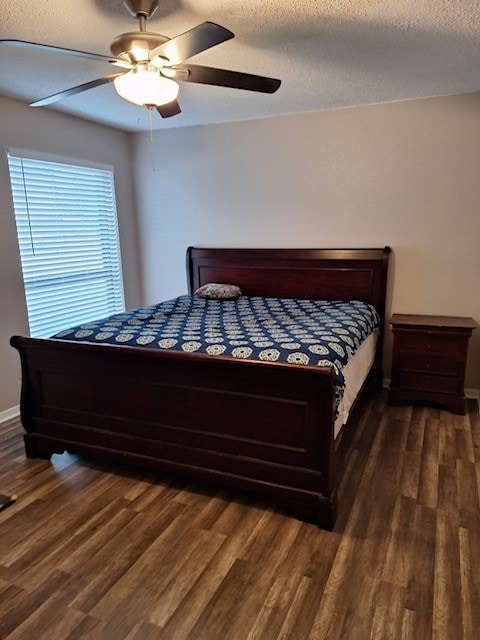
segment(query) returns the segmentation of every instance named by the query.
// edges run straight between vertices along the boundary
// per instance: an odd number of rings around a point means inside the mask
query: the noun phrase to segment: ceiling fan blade
[[[171,117],[180,113],[181,113],[180,107],[177,101],[175,100],[171,102],[164,105],[156,106],[157,110],[162,118],[166,118]]]
[[[174,71],[182,71],[182,75],[178,74],[178,80],[183,80],[188,82],[215,85],[265,93],[274,93],[280,86],[281,80],[246,73],[191,64],[183,64],[170,68]],[[188,71],[188,76],[183,75],[185,71]]]
[[[112,74],[74,87],[60,92],[32,103],[30,106],[35,107],[43,107],[52,104],[65,98],[108,83],[112,81],[117,77],[123,75],[123,73],[119,73],[117,74]]]
[[[170,64],[175,64],[180,63],[193,56],[199,53],[234,37],[233,33],[227,29],[215,23],[209,22],[205,22],[188,31],[173,38],[153,49],[150,54],[150,60],[158,56],[168,59]]]
[[[101,61],[113,64],[122,63],[123,65],[126,63],[111,56],[106,56],[99,54],[87,52],[50,45],[41,44],[27,41],[18,40],[0,39],[0,44],[4,44],[37,50],[45,51],[53,53],[59,53]]]

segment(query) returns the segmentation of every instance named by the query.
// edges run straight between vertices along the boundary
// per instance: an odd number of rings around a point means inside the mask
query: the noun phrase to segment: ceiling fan
[[[212,22],[205,22],[173,38],[146,30],[146,22],[158,8],[158,0],[124,0],[124,4],[131,14],[139,20],[140,31],[121,34],[114,39],[110,48],[113,56],[108,56],[54,46],[18,40],[0,40],[0,43],[33,49],[71,55],[109,63],[125,71],[108,75],[68,89],[34,102],[29,106],[38,107],[50,105],[69,96],[112,82],[120,96],[135,104],[157,109],[161,117],[166,118],[179,114],[181,110],[177,98],[179,88],[178,81],[213,85],[273,94],[281,84],[280,80],[246,73],[187,63],[185,61],[197,54],[234,37],[232,31]]]

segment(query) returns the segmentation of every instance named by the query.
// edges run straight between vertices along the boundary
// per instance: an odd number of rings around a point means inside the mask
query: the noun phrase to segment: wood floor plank
[[[272,514],[269,525],[257,530],[257,534],[250,541],[241,557],[236,561],[193,628],[190,635],[199,640],[208,640],[210,632],[217,636],[242,639],[246,638],[270,590],[280,563],[287,557],[301,525],[292,519],[287,522],[278,514]],[[231,610],[227,621],[222,614],[221,623],[218,616],[227,607]],[[239,583],[246,585],[241,597],[236,597]],[[250,589],[248,585],[255,585],[254,589]]]
[[[416,629],[418,629],[417,616],[415,612],[409,609],[404,609],[400,637],[401,640],[414,640],[418,637],[416,634]]]
[[[458,489],[458,501],[460,512],[464,510],[478,512],[480,506],[477,487],[476,464],[464,459],[457,459],[455,467],[456,469]]]
[[[324,584],[327,577],[330,572],[335,552],[340,540],[340,535],[323,531],[321,536],[316,528],[311,526],[301,528],[286,558],[277,570],[274,583],[250,632],[248,637],[255,638],[276,640],[283,627],[283,622],[291,607],[299,586],[304,578],[310,578],[314,584],[319,585]],[[306,630],[310,628],[313,623],[315,603],[306,611],[302,606],[302,620],[297,622]],[[321,597],[322,593],[321,589],[316,589],[317,602]]]
[[[461,586],[460,571],[460,550],[458,518],[452,512],[448,513],[442,510],[437,510],[437,517],[435,565],[433,615],[433,634],[435,639],[442,640],[448,640],[454,637],[464,637],[463,628],[463,613],[461,595],[461,589],[454,588],[453,585]]]
[[[125,608],[122,597],[122,587],[124,578],[135,564],[143,558],[141,566],[149,567],[144,555],[147,551],[152,553],[163,544],[169,549],[173,548],[173,543],[179,539],[184,524],[182,519],[183,507],[172,503],[156,519],[146,518],[145,514],[138,514],[91,558],[86,561],[77,574],[84,578],[91,577],[87,587],[81,591],[71,604],[85,612],[104,619],[109,615],[121,614],[125,616],[128,610]],[[130,580],[128,588],[133,592],[129,600],[129,606],[133,607],[135,601],[144,597],[144,591],[135,588],[139,585],[146,589],[151,582],[154,588],[152,572],[155,568],[154,563],[148,575],[139,576],[135,573],[135,580]],[[162,572],[173,560],[169,556],[162,564]]]
[[[423,444],[420,471],[419,484],[418,502],[428,507],[437,508],[438,488],[439,456],[439,437],[438,420],[427,418],[425,422],[424,440]]]
[[[403,454],[403,458],[402,473],[399,488],[401,495],[417,500],[418,494],[420,470],[421,452],[406,450]]]
[[[149,615],[149,620],[158,627],[163,627],[176,610],[181,602],[186,596],[199,576],[203,573],[206,567],[225,541],[223,536],[206,531],[198,530],[195,536],[195,542],[184,556],[181,562],[176,562],[171,571],[162,582],[157,583],[157,591],[154,604]]]
[[[295,588],[299,583],[302,577],[298,572],[292,571],[287,575],[284,573],[276,576],[270,589],[257,616],[253,626],[248,633],[247,640],[275,640],[278,636],[281,625],[289,608],[291,601],[295,592]]]
[[[415,522],[416,510],[416,504],[414,500],[403,496],[399,496],[395,508],[391,524],[391,529],[386,547],[385,558],[382,571],[382,579],[388,583],[406,587],[413,570],[414,562],[413,552],[414,550],[416,521]]]
[[[441,420],[438,425],[439,433],[439,464],[449,464],[455,458],[456,452],[456,431],[454,423],[452,420]]]
[[[51,638],[65,638],[78,624],[85,617],[82,613],[76,610],[65,607],[59,598],[51,598],[39,606],[31,616],[8,636],[8,640],[23,640],[26,638],[41,638],[47,628]]]
[[[149,622],[142,620],[132,630],[125,638],[125,640],[158,640],[162,638],[162,630],[157,626]]]
[[[232,619],[238,620],[242,605],[242,599],[245,594],[250,594],[255,588],[255,582],[256,574],[252,565],[247,561],[237,558],[216,592],[200,616],[188,637],[197,640],[208,640],[212,637],[217,638],[231,638],[235,640],[243,636],[237,635],[232,627]],[[228,618],[224,614],[225,608],[230,612]],[[243,628],[241,634],[246,633]]]
[[[212,527],[212,531],[219,533],[224,531],[226,527],[226,512],[232,522],[239,522],[238,514],[243,515],[240,526],[234,535],[220,534],[225,536],[225,543],[193,584],[192,588],[164,627],[165,638],[174,637],[187,638],[203,612],[212,600],[246,546],[258,527],[263,525],[269,514],[253,508],[244,512],[245,505],[237,501],[233,501],[222,514],[219,519],[222,523],[219,529]]]
[[[0,607],[1,637],[11,639],[12,634],[20,638],[37,637],[47,637],[49,626],[45,624],[44,629],[40,631],[37,619],[37,613],[46,602],[51,602],[52,598],[59,597],[70,576],[61,572],[56,571],[35,590],[31,592],[25,589],[19,589],[9,598],[2,599]],[[37,636],[29,635],[32,624],[37,630]],[[58,607],[61,616],[62,607]]]
[[[455,440],[456,458],[474,463],[474,449],[470,430],[462,429],[455,429]]]
[[[454,416],[445,410],[416,406],[389,407],[382,393],[365,405],[343,480],[339,487],[339,516],[333,533],[291,518],[265,498],[165,474],[126,469],[67,454],[53,456],[52,462],[24,458],[21,426],[17,419],[0,426],[0,486],[19,494],[16,502],[0,513],[0,639],[5,640],[321,640],[480,640],[480,416],[477,402],[468,400],[466,416]]]
[[[456,465],[448,464],[439,464],[438,485],[438,490],[437,503],[439,509],[458,511],[459,506],[458,483],[458,475]]]
[[[468,410],[467,414],[469,423],[472,440],[474,457],[475,462],[480,462],[480,415],[477,408],[478,406],[476,401],[470,400],[467,403]]]
[[[420,407],[414,407],[412,411],[411,418],[409,422],[410,426],[406,446],[407,450],[421,452],[423,447],[425,432],[425,421],[429,414],[427,409]]]
[[[313,579],[305,576],[303,576],[300,581],[291,601],[289,608],[285,616],[281,621],[281,627],[277,635],[276,640],[287,640],[287,638],[293,638],[296,633],[300,635],[304,638],[308,638],[307,630],[311,629],[308,625],[304,625],[304,618],[301,617],[300,613],[303,609],[309,600],[309,595],[313,593],[314,589],[312,585]]]
[[[63,545],[70,537],[72,532],[81,527],[84,521],[94,516],[97,511],[105,506],[108,498],[104,496],[103,500],[88,502],[82,501],[72,505],[62,498],[62,506],[54,509],[55,519],[47,523],[48,516],[45,507],[48,503],[44,502],[44,513],[39,519],[39,525],[35,531],[35,538],[24,538],[20,544],[10,543],[10,549],[5,556],[4,561],[5,566],[11,566],[14,573],[18,575],[30,567],[33,559],[37,560],[49,554],[52,546]]]
[[[65,637],[65,640],[100,640],[100,621],[88,615],[84,615],[80,620]],[[104,635],[103,640],[107,640]]]
[[[427,640],[431,638],[432,632],[434,588],[436,543],[436,511],[427,507],[417,504],[415,519],[416,523],[413,555],[413,568],[409,577],[406,601],[406,607],[416,613],[417,627],[422,630],[423,636]]]
[[[373,630],[374,615],[378,604],[378,592],[382,581],[367,575],[362,578],[361,588],[357,593],[355,600],[336,608],[335,614],[332,618],[329,628],[327,632],[327,637],[331,635],[338,635],[343,638],[354,637],[360,640],[369,640]],[[343,615],[343,620],[338,614],[339,610]],[[340,623],[341,625],[340,629],[334,628]]]
[[[398,638],[401,633],[403,618],[405,590],[404,588],[387,582],[381,581],[376,592],[375,606],[370,635],[371,640],[386,640],[389,638]]]
[[[343,537],[338,548],[334,563],[331,570],[326,583],[322,598],[318,607],[312,629],[312,637],[325,637],[331,625],[333,616],[336,608],[337,596],[345,591],[346,580],[350,580],[349,569],[352,565],[354,554],[355,556],[356,546],[360,546],[357,541],[352,540],[347,537]]]
[[[474,640],[480,640],[480,624],[474,624],[480,610],[480,589],[478,583],[478,577],[480,574],[480,555],[471,552],[476,545],[478,551],[480,551],[480,547],[477,542],[472,539],[475,534],[470,534],[465,528],[460,528],[459,537],[460,566],[461,586],[462,618],[464,633],[465,637]],[[476,533],[476,538],[480,537]]]

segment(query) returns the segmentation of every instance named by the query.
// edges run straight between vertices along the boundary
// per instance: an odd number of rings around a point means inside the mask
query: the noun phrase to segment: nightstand
[[[432,403],[443,406],[454,413],[465,414],[464,383],[467,357],[468,341],[476,325],[472,318],[441,316],[413,315],[394,314],[390,320],[394,337],[391,382],[388,400],[392,403]]]

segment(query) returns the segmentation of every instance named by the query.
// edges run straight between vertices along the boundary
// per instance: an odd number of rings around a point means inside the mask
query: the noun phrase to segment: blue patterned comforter
[[[379,315],[373,306],[360,301],[343,302],[253,297],[242,296],[236,300],[215,300],[186,295],[165,302],[115,315],[58,332],[53,338],[96,343],[103,343],[168,350],[203,353],[211,355],[313,366],[328,366],[334,369],[337,405],[343,394],[344,381],[342,369],[354,354],[363,340],[380,325]]]

